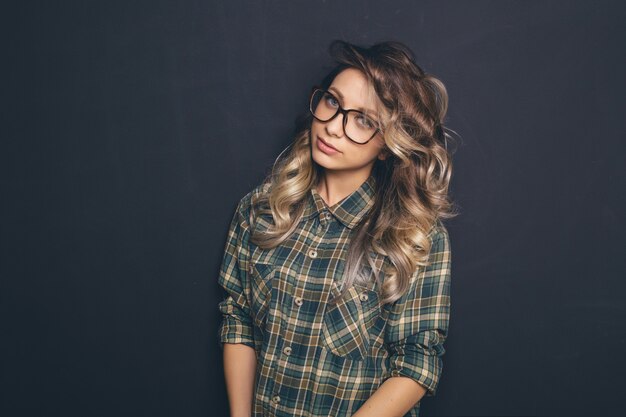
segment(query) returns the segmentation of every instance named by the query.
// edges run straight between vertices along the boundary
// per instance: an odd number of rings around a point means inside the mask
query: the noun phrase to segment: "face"
[[[363,171],[370,171],[376,159],[385,159],[386,154],[383,150],[384,144],[382,134],[378,132],[375,137],[365,144],[358,144],[353,142],[345,136],[343,129],[343,116],[340,112],[334,119],[323,123],[313,118],[311,133],[312,156],[316,163],[328,170]],[[374,91],[363,73],[355,68],[349,68],[344,70],[337,75],[328,89],[339,101],[339,105],[345,109],[357,109],[375,115],[381,105]],[[329,149],[324,143],[336,149]]]

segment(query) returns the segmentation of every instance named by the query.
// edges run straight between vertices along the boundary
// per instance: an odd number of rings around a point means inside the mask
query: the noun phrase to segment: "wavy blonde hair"
[[[372,209],[354,229],[347,253],[341,292],[331,303],[341,297],[353,283],[365,285],[372,276],[364,273],[361,267],[368,264],[377,279],[380,304],[393,303],[409,289],[411,278],[417,267],[427,265],[431,244],[429,235],[439,220],[456,216],[455,208],[448,198],[448,191],[452,170],[451,155],[446,144],[451,137],[444,129],[443,121],[447,111],[448,97],[444,84],[438,79],[422,70],[415,62],[411,50],[402,43],[393,41],[378,43],[366,49],[337,39],[331,43],[329,51],[337,64],[321,83],[321,88],[328,88],[338,73],[347,68],[356,68],[366,76],[384,107],[382,111],[383,135],[388,158],[375,161],[372,172],[376,180],[376,192]],[[294,141],[278,156],[262,185],[262,189],[267,191],[253,199],[250,221],[252,225],[256,214],[271,214],[274,224],[262,233],[252,233],[251,241],[259,247],[266,249],[275,247],[287,239],[298,226],[308,195],[323,173],[323,168],[312,160],[310,130],[312,118],[309,112],[301,117]],[[371,251],[386,257],[383,283],[370,255]]]

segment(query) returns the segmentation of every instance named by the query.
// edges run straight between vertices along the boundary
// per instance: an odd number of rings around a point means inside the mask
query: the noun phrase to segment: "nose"
[[[337,137],[342,137],[344,133],[343,128],[343,122],[345,115],[339,112],[333,119],[327,122],[325,128],[328,134]]]

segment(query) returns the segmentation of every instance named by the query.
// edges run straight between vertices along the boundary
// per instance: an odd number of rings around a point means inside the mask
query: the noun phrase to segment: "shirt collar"
[[[308,195],[303,215],[303,219],[307,219],[318,215],[325,210],[327,210],[344,225],[351,229],[358,224],[374,203],[376,181],[374,176],[370,175],[366,181],[359,186],[359,188],[332,206],[328,206],[319,194],[314,185]]]

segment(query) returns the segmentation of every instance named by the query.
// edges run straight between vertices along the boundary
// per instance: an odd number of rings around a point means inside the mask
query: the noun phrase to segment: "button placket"
[[[331,213],[327,211],[324,211],[320,213],[319,218],[319,223],[316,230],[316,234],[320,236],[324,235],[328,229],[329,223],[332,217]]]

